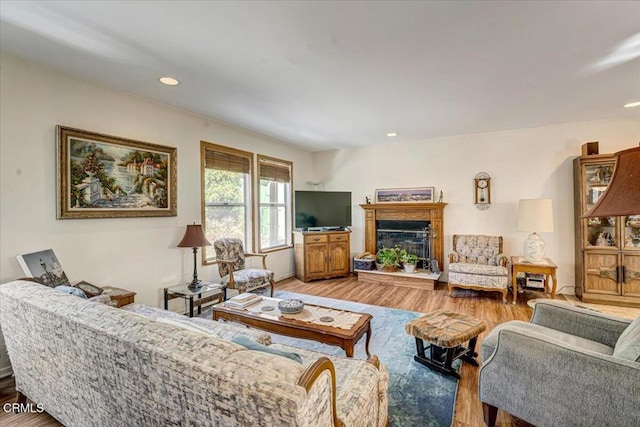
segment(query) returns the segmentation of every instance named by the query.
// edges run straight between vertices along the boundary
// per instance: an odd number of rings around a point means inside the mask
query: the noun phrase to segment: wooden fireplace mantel
[[[443,210],[447,203],[380,203],[376,204],[359,204],[365,211],[365,251],[372,253],[376,253],[377,249],[377,237],[376,220],[426,220],[431,222],[431,238],[432,257],[437,260],[441,270],[443,266]]]

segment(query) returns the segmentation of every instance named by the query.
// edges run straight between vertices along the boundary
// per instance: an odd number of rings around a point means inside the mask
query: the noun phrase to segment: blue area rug
[[[370,353],[377,355],[381,362],[385,364],[389,372],[389,412],[391,427],[427,426],[438,426],[449,427],[452,422],[458,380],[433,371],[412,359],[416,352],[414,337],[405,332],[404,325],[421,314],[418,313],[346,301],[276,290],[274,297],[283,299],[290,298],[300,299],[308,303],[359,312],[365,312],[372,315],[372,334],[369,346]],[[344,350],[317,342],[271,334],[274,342],[290,345],[334,355],[345,355]],[[365,336],[355,346],[354,358],[366,360],[365,345]],[[458,370],[460,361],[456,361],[453,366]]]

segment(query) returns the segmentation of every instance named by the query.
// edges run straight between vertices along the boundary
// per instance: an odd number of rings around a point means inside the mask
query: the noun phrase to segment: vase
[[[411,264],[405,263],[404,266],[404,272],[407,273],[415,273],[416,271],[416,264]]]

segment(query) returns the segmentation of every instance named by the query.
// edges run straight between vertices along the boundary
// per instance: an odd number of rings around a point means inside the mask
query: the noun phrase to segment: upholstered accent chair
[[[638,426],[640,421],[640,316],[633,321],[602,314],[592,310],[575,307],[558,301],[541,301],[536,304],[530,322],[510,321],[497,326],[487,335],[482,344],[483,364],[479,372],[479,398],[483,404],[485,423],[490,427],[495,424],[498,408],[529,423],[540,427],[551,426]]]
[[[503,245],[503,240],[501,236],[470,235],[453,235],[453,252],[449,254],[448,279],[449,296],[453,293],[454,288],[501,292],[505,303],[508,291],[509,273],[507,266],[508,258],[502,253]]]
[[[223,238],[215,241],[214,246],[216,254],[216,261],[221,279],[223,284],[228,284],[229,289],[237,289],[239,293],[251,291],[256,289],[270,287],[270,295],[273,296],[274,282],[274,273],[266,268],[266,254],[250,253],[244,251],[243,244],[241,240],[237,238]],[[262,257],[262,268],[246,268],[246,257]]]

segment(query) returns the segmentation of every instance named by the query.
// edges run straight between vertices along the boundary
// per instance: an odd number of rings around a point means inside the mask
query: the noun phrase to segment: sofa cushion
[[[171,325],[179,328],[209,335],[219,339],[220,338],[214,331],[208,330],[193,323],[191,323],[186,320],[181,319],[163,318],[159,318],[155,321],[162,323]]]
[[[250,350],[263,352],[272,354],[288,358],[302,364],[302,360],[300,356],[296,353],[292,352],[284,351],[274,348],[260,344],[254,341],[246,335],[236,335],[231,341],[244,347]]]
[[[461,263],[453,263],[449,265],[449,272],[455,272],[467,274],[492,275],[490,276],[508,276],[508,269],[505,267],[493,265],[488,265],[476,264],[460,262]]]
[[[509,284],[508,276],[498,276],[460,273],[456,272],[449,272],[449,283],[453,285],[460,285],[479,286],[484,288],[497,289],[506,289]]]
[[[235,335],[242,334],[249,336],[258,342],[265,345],[271,344],[271,335],[262,331],[247,328],[246,326],[231,322],[216,322],[209,319],[200,318],[196,317],[190,318],[178,313],[150,306],[134,303],[121,307],[121,309],[131,312],[136,313],[153,320],[160,318],[168,318],[182,320],[195,324],[202,328],[215,332],[221,339],[231,340]]]
[[[271,279],[272,281],[275,273],[269,270],[251,268],[232,272],[236,288],[245,288],[251,290],[269,283]],[[231,277],[228,275],[221,278],[221,283],[224,285],[228,285]]]
[[[640,362],[640,317],[638,317],[622,332],[615,346],[613,353],[614,356],[637,362]]]
[[[500,250],[502,237],[498,236],[472,235],[456,235],[454,239],[455,246],[453,249],[458,256],[458,261],[470,263],[496,266],[498,263],[498,257]]]
[[[523,334],[530,336],[534,333],[538,333],[542,335],[559,341],[566,344],[583,349],[607,355],[612,355],[614,349],[606,345],[573,335],[558,331],[538,325],[522,321],[511,321],[497,326],[484,338],[482,345],[482,358],[485,362],[493,353],[497,344],[499,332],[503,329],[504,325],[510,325],[510,328],[516,328],[521,329]]]

